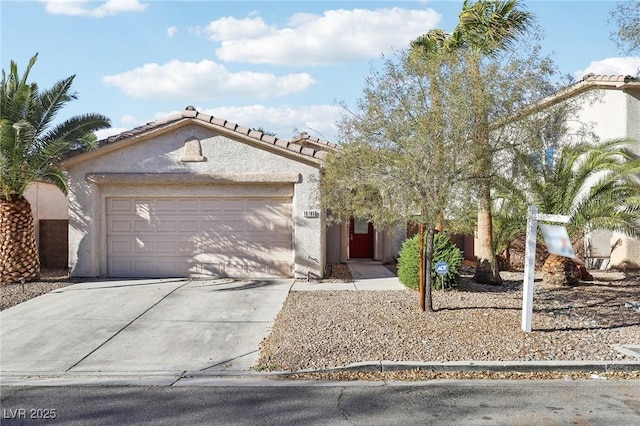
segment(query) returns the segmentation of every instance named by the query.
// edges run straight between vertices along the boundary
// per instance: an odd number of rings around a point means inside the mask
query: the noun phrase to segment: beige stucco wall
[[[62,192],[62,191],[52,184],[39,182],[34,182],[28,186],[25,192],[25,197],[30,203],[34,219],[34,224],[37,241],[39,240],[39,219],[53,219],[64,220],[68,219],[68,198]]]
[[[326,260],[328,264],[334,264],[342,262],[341,253],[342,249],[341,244],[341,224],[332,224],[327,228],[326,235]]]
[[[614,233],[610,243],[612,250],[609,265],[610,268],[619,269],[640,269],[640,240],[630,238],[620,234]]]
[[[578,123],[585,124],[603,141],[619,138],[632,137],[640,140],[640,90],[635,92],[609,89],[610,90],[595,90],[580,98],[582,103],[574,121],[574,126]],[[615,235],[610,238],[597,239],[592,243],[597,251],[610,251],[611,257],[607,265],[611,268],[623,267],[630,269],[640,267],[640,240],[622,235]],[[616,247],[611,251],[612,246],[617,243]]]
[[[580,104],[579,108],[573,118],[566,123],[570,129],[569,133],[575,133],[582,129],[591,131],[603,141],[609,139],[627,137],[627,123],[630,118],[629,113],[629,95],[621,90],[592,90],[580,96],[577,100]]]
[[[314,218],[305,218],[302,213],[306,210],[318,211],[317,184],[319,177],[318,168],[275,153],[260,146],[254,146],[218,135],[207,128],[192,123],[149,139],[130,144],[119,142],[120,149],[97,156],[91,153],[78,157],[67,163],[70,180],[69,219],[69,265],[73,276],[89,277],[106,275],[106,233],[105,202],[107,197],[116,195],[175,196],[217,196],[234,185],[206,184],[194,184],[189,177],[216,174],[229,174],[246,175],[259,173],[264,176],[296,173],[300,176],[299,181],[293,185],[293,226],[294,276],[322,276],[325,262],[324,241],[324,215]],[[180,179],[184,176],[184,183],[177,182],[170,185],[93,183],[87,180],[87,174],[127,174],[131,173],[174,174]],[[194,138],[199,139],[206,162],[180,162],[185,142]],[[262,184],[257,187],[272,192],[269,184]]]

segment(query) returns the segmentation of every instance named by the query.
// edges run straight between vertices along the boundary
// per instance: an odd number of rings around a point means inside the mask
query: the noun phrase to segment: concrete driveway
[[[267,335],[293,284],[293,279],[235,281],[222,279],[214,280],[165,279],[161,280],[99,281],[68,286],[0,312],[0,366],[3,374],[33,373],[38,374],[72,372],[139,373],[209,370],[247,371],[258,360],[260,343]]]

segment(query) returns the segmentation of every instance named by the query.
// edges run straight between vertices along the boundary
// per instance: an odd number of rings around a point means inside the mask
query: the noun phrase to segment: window
[[[368,234],[369,224],[366,220],[360,219],[354,219],[354,234]]]

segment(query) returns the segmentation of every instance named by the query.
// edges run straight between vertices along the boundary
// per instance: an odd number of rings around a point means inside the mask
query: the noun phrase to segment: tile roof
[[[497,128],[518,120],[526,116],[578,95],[589,90],[597,89],[618,90],[636,90],[640,89],[640,77],[636,77],[629,75],[597,75],[593,73],[588,73],[579,81],[571,84],[561,89],[557,92],[529,106],[524,108],[512,115],[499,120],[492,124],[492,128]]]
[[[145,124],[98,141],[98,149],[110,145],[166,127],[184,120],[191,120],[227,135],[236,135],[239,139],[269,146],[301,156],[321,161],[326,157],[327,151],[339,149],[338,145],[328,141],[314,138],[303,132],[299,136],[289,140],[278,138],[259,131],[254,130],[220,118],[198,112],[193,106],[187,106],[185,110]],[[73,157],[85,152],[81,150],[72,150],[67,154],[66,158]]]
[[[608,82],[621,83],[640,82],[640,77],[634,77],[630,75],[597,75],[593,73],[589,73],[584,76],[581,81],[590,82]]]

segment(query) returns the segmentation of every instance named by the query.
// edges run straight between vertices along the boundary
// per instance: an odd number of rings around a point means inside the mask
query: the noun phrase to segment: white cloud
[[[627,75],[638,76],[640,73],[640,57],[612,57],[601,60],[591,62],[587,68],[574,73],[574,77],[579,80],[589,73],[593,73],[597,75]]]
[[[138,121],[133,115],[128,114],[121,117],[120,122],[130,125],[135,125],[139,122]]]
[[[125,131],[130,130],[130,128],[118,127],[111,127],[111,128],[99,130],[95,132],[97,139],[100,140],[108,138],[110,136],[116,135]]]
[[[213,21],[205,27],[197,29],[221,45],[216,51],[219,58],[225,61],[299,66],[306,65],[316,65],[374,58],[383,52],[387,52],[392,48],[405,48],[410,41],[436,27],[442,17],[432,9],[418,10],[410,10],[397,8],[372,10],[362,9],[347,10],[343,9],[325,11],[322,15],[298,14],[291,16],[287,25],[283,27],[268,25],[258,15],[240,19],[228,17]]]
[[[92,7],[96,2],[88,0],[40,0],[45,6],[45,10],[49,13],[53,14],[77,16],[85,16],[99,18],[107,16],[112,16],[122,12],[140,12],[145,10],[147,5],[142,3],[138,0],[109,0],[96,7]]]
[[[168,28],[167,29],[167,34],[170,38],[174,36],[178,31],[178,29],[176,26],[172,26]]]
[[[221,65],[208,60],[203,60],[197,63],[174,60],[162,65],[151,63],[142,66],[119,74],[103,77],[103,83],[119,88],[126,94],[135,98],[187,99],[200,100],[205,100],[229,96],[250,96],[263,98],[277,96],[281,96],[305,90],[315,82],[308,73],[289,74],[281,77],[268,73],[261,73],[245,71],[236,73],[231,72]]]
[[[274,107],[268,107],[261,105],[239,107],[222,107],[201,110],[201,112],[229,120],[245,126],[256,128],[261,127],[266,131],[276,133],[277,137],[288,139],[294,136],[294,129],[307,132],[312,136],[337,142],[337,129],[335,123],[343,112],[342,107],[330,105],[310,105],[295,107],[284,106]]]
[[[214,41],[220,41],[240,39],[255,39],[269,34],[270,30],[264,22],[262,18],[258,17],[239,19],[232,17],[224,17],[210,23],[202,30]]]

